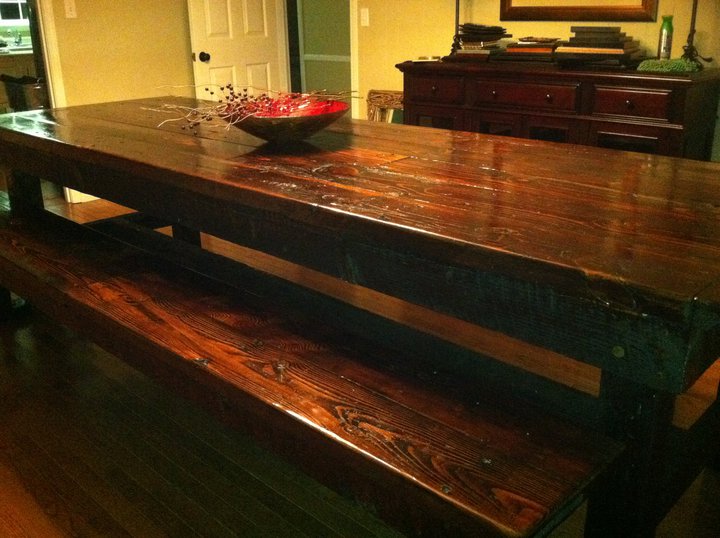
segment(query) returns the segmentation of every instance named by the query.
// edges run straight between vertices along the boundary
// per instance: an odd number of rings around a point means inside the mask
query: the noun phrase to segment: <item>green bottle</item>
[[[673,30],[673,16],[663,16],[662,24],[660,29],[660,33],[658,51],[658,59],[669,59],[671,54]]]

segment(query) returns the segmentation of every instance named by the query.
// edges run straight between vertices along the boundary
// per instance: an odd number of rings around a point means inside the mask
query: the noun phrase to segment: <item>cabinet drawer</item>
[[[676,156],[682,156],[684,152],[682,130],[670,125],[627,124],[622,122],[599,121],[591,122],[588,137],[588,143],[593,146],[629,151]]]
[[[479,80],[474,83],[474,105],[501,105],[537,109],[564,111],[575,111],[577,106],[579,85],[531,84],[525,84],[509,82]]]
[[[671,90],[660,90],[652,91],[645,89],[619,88],[608,87],[595,87],[595,98],[593,102],[593,114],[606,114],[669,120],[671,107]]]
[[[446,107],[442,106],[406,104],[404,112],[404,123],[412,125],[459,130],[463,130],[465,125],[465,116],[463,111],[456,107]]]
[[[464,78],[460,76],[434,77],[414,76],[407,80],[405,86],[405,100],[413,102],[430,102],[446,104],[463,104],[464,98]]]

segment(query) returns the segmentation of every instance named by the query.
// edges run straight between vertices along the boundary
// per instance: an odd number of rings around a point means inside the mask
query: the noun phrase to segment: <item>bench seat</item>
[[[410,535],[475,536],[543,536],[574,511],[622,452],[618,443],[557,419],[506,394],[477,390],[469,402],[459,379],[458,390],[403,373],[404,356],[343,333],[297,312],[288,312],[268,302],[256,290],[231,287],[88,228],[44,212],[19,215],[0,212],[0,283],[61,323],[210,410],[227,423],[239,427],[323,481],[371,505],[382,518]]]

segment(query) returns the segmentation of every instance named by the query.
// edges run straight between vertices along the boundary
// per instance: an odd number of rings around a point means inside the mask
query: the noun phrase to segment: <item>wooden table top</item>
[[[415,280],[416,287],[433,287],[438,278],[450,285],[457,276],[437,269],[450,267],[490,277],[487,282],[471,284],[464,275],[463,285],[503,292],[503,282],[513,281],[513,295],[556,316],[572,316],[573,309],[592,305],[588,323],[620,316],[628,324],[640,323],[656,332],[644,348],[667,345],[661,334],[670,323],[674,333],[684,332],[676,355],[701,354],[704,363],[717,353],[715,332],[720,320],[720,164],[595,148],[444,130],[343,119],[298,146],[273,149],[237,129],[207,124],[193,130],[181,128],[182,122],[159,123],[179,115],[163,104],[195,105],[193,100],[167,98],[119,102],[0,116],[0,158],[8,164],[37,174],[63,171],[57,180],[68,186],[142,209],[153,205],[153,196],[184,193],[189,201],[177,204],[177,216],[189,211],[191,197],[224,208],[241,207],[314,230],[368,246],[368,257],[389,249],[401,257],[409,275],[417,273],[413,260],[423,265],[432,278]],[[343,276],[350,279],[365,271],[346,258]],[[125,189],[111,184],[124,175],[135,178]],[[93,167],[117,175],[112,181],[89,171]],[[584,360],[597,349],[575,354]],[[555,301],[573,300],[558,310]],[[580,323],[573,329],[593,330]]]

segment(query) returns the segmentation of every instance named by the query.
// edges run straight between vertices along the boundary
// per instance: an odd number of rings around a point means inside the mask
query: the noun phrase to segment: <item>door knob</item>
[[[202,62],[209,62],[211,57],[209,53],[203,51],[199,53],[199,60]]]

